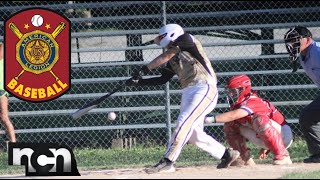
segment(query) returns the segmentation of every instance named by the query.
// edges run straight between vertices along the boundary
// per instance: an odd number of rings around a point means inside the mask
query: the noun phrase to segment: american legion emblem
[[[33,102],[43,102],[52,100],[58,98],[70,89],[71,81],[71,54],[70,47],[71,41],[70,20],[54,11],[43,8],[32,8],[19,11],[5,21],[4,40],[4,53],[5,89],[12,95],[23,100]]]

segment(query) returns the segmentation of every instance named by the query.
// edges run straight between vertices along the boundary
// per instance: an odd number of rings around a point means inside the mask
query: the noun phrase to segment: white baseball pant
[[[194,86],[189,86],[183,89],[182,93],[182,97],[180,109],[180,113],[176,122],[176,128],[172,135],[171,139],[166,152],[165,157],[172,161],[176,161],[176,160],[180,154],[182,149],[187,142],[195,145],[201,149],[207,152],[212,156],[217,159],[221,159],[225,151],[225,146],[220,143],[215,139],[204,132],[204,120],[206,115],[213,111],[216,106],[218,98],[218,91],[216,85],[203,84],[199,84]]]

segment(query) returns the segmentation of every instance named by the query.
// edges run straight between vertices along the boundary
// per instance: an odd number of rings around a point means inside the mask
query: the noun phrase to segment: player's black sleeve
[[[180,36],[173,42],[171,46],[175,46],[180,47],[178,48],[182,51],[187,51],[191,53],[191,55],[194,48],[195,50],[196,46],[193,40],[191,35],[187,33],[186,33]]]
[[[147,79],[143,79],[139,80],[138,84],[142,86],[147,85],[149,86],[160,85],[164,84],[170,80],[175,74],[172,70],[169,64],[168,63],[167,67],[161,69],[160,72],[161,70],[161,75],[160,77],[156,77]]]

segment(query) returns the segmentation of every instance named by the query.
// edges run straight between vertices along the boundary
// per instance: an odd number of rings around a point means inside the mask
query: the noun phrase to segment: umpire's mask
[[[287,32],[285,33],[284,38],[287,51],[289,54],[290,59],[292,63],[293,72],[297,71],[298,66],[297,65],[297,60],[300,54],[300,42],[302,38],[307,37],[312,37],[312,35],[310,31],[306,28],[304,27],[298,26],[293,28],[292,28]]]

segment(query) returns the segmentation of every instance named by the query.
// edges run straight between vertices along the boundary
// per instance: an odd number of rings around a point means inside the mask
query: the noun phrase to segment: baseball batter
[[[268,100],[260,98],[255,91],[251,91],[251,81],[249,77],[245,75],[238,75],[229,79],[226,86],[228,101],[231,108],[231,111],[217,115],[213,117],[207,117],[204,122],[215,122],[224,123],[224,129],[227,140],[231,147],[239,151],[242,159],[245,163],[245,165],[253,165],[254,163],[249,150],[246,145],[246,139],[266,150],[270,150],[274,155],[273,165],[281,165],[292,164],[289,154],[286,148],[290,146],[292,142],[292,134],[291,129],[282,114]],[[266,158],[266,151],[262,150],[259,158]]]
[[[208,153],[215,158],[223,160],[216,168],[227,168],[233,161],[239,157],[239,152],[227,148],[210,136],[204,132],[204,117],[216,107],[218,96],[217,85],[217,78],[210,62],[202,47],[201,43],[190,34],[184,32],[181,26],[177,24],[168,24],[161,28],[159,35],[153,41],[167,49],[166,51],[157,57],[147,65],[142,67],[140,71],[133,74],[133,77],[127,81],[126,85],[157,85],[166,83],[175,75],[177,75],[182,88],[182,95],[180,113],[176,122],[176,128],[169,143],[163,159],[156,165],[146,170],[147,173],[166,172],[174,172],[175,169],[173,165],[179,156],[183,147],[188,143],[195,145]],[[160,77],[145,79],[140,78],[142,73],[147,73],[165,63],[167,63],[165,68],[162,69]]]

